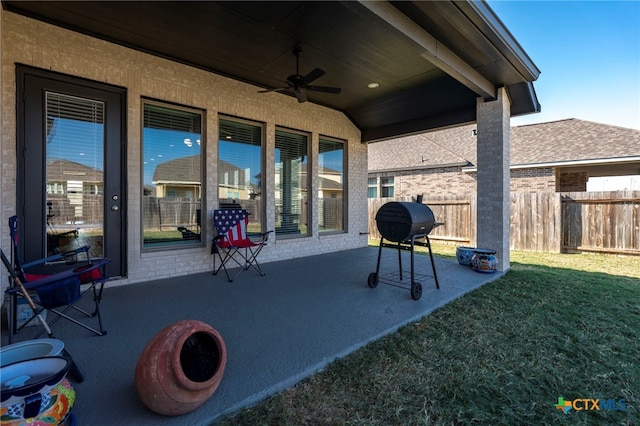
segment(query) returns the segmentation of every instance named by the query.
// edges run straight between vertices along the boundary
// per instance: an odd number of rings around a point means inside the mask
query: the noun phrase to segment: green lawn
[[[557,254],[513,252],[511,270],[502,278],[468,294],[392,335],[385,337],[338,361],[296,386],[226,420],[222,424],[318,425],[578,425],[640,425],[640,258],[589,254]],[[586,406],[577,399],[600,399],[595,410],[592,402],[586,404],[589,410],[572,409],[566,414],[554,407],[560,397],[575,403],[576,409]],[[455,247],[434,244],[434,251],[440,255],[455,257]],[[624,402],[625,410],[604,410],[611,404]]]

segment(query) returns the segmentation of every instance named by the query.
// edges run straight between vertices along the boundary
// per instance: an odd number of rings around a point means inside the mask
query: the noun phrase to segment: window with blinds
[[[142,161],[143,179],[143,201],[142,205],[143,233],[143,248],[163,247],[169,245],[201,243],[202,179],[202,147],[204,143],[202,135],[203,111],[172,106],[145,101],[143,107]]]
[[[344,142],[342,141],[320,137],[319,142],[318,165],[318,220],[319,232],[329,232],[344,231],[344,166],[345,162],[344,153]]]
[[[46,176],[47,252],[54,253],[66,251],[78,242],[73,238],[81,234],[86,239],[102,240],[104,212],[104,102],[52,92],[46,92]],[[101,256],[100,244],[94,244],[97,248],[92,250],[92,255]]]
[[[276,215],[276,235],[284,238],[304,235],[308,235],[308,200],[309,176],[307,172],[308,165],[309,139],[307,134],[290,130],[276,129],[275,140],[275,193]]]
[[[263,147],[263,125],[249,121],[228,117],[220,117],[218,163],[218,191],[219,203],[222,207],[226,204],[238,204],[250,213],[248,229],[249,232],[262,232],[265,226],[263,218]]]

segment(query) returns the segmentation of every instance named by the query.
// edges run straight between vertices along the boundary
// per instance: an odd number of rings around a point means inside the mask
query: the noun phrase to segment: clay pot
[[[197,320],[184,320],[170,325],[162,330],[150,340],[139,357],[135,372],[135,382],[139,397],[148,408],[157,413],[170,416],[185,414],[199,407],[215,392],[222,378],[226,364],[227,356],[225,343],[220,334],[210,326]]]

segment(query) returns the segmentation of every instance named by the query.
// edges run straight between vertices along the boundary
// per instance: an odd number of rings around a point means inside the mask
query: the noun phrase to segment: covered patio
[[[366,246],[367,150],[364,144],[468,123],[477,122],[478,175],[478,210],[482,216],[475,245],[497,249],[499,271],[509,269],[508,200],[510,117],[541,111],[533,84],[541,72],[485,1],[185,2],[176,1],[124,2],[30,2],[3,0],[0,10],[2,69],[2,159],[3,167],[0,224],[16,213],[20,219],[25,262],[41,258],[46,251],[47,197],[78,204],[68,222],[91,222],[94,241],[104,249],[100,255],[109,258],[108,275],[120,277],[123,285],[207,271],[213,212],[227,199],[239,199],[243,208],[257,199],[261,230],[277,230],[264,254],[268,262]],[[45,174],[52,154],[51,130],[42,125],[49,106],[43,104],[45,91],[53,98],[106,105],[103,128],[90,145],[96,154],[93,169],[101,171],[104,183],[87,182],[84,200],[93,200],[93,211],[80,205],[78,179],[57,181]],[[325,140],[343,147],[339,171],[342,199],[336,229],[325,230],[324,204],[332,195],[322,186],[326,179]],[[163,181],[190,185],[188,191],[173,190],[170,196],[154,184],[151,163],[167,162],[175,168],[175,158],[197,159],[189,176],[161,176]],[[280,180],[281,146],[292,131],[308,170],[299,169],[299,181]],[[145,131],[168,129],[171,115],[187,111],[197,125],[185,125],[177,130],[188,133],[174,143],[167,137],[154,141]],[[244,155],[229,170],[221,153],[229,136],[236,145],[233,154],[249,146],[255,154],[255,164],[243,164]],[[184,221],[177,212],[166,225],[158,219],[161,201],[173,205],[173,198],[182,198],[184,208],[195,212]],[[77,138],[58,139],[61,160],[84,155],[85,134]],[[296,202],[307,206],[295,235],[287,230],[292,207],[289,192],[298,194]],[[183,242],[176,229],[186,224],[197,228],[202,239]],[[251,128],[252,143],[227,133],[225,127]],[[84,124],[91,118],[58,116],[53,120]],[[163,112],[158,124],[144,123],[159,106]],[[168,238],[149,235],[169,229],[175,234]],[[9,237],[0,232],[2,247],[7,250]],[[178,154],[176,147],[195,149]],[[184,249],[175,250],[175,242],[184,243]],[[86,157],[74,159],[86,167]]]
[[[367,247],[346,251],[274,262],[263,265],[267,275],[263,277],[251,270],[242,273],[230,284],[224,275],[201,273],[105,289],[102,305],[103,318],[109,334],[102,337],[93,336],[81,329],[59,323],[53,328],[57,338],[62,340],[85,376],[84,382],[73,385],[78,395],[73,411],[80,425],[124,424],[147,425],[209,425],[231,413],[260,401],[293,385],[370,342],[421,318],[466,293],[500,277],[502,273],[482,274],[460,265],[454,260],[435,258],[440,289],[436,289],[433,279],[421,279],[423,294],[418,301],[413,300],[408,289],[382,284],[372,290],[367,284],[368,273],[375,271],[378,248]],[[193,412],[178,417],[165,417],[148,410],[138,398],[135,387],[134,372],[139,355],[149,340],[165,326],[184,319],[198,319],[214,327],[225,340],[228,360],[220,386],[210,399]],[[398,271],[397,257],[394,250],[383,249],[380,274]],[[416,273],[432,275],[428,256],[416,255]],[[18,340],[30,338],[34,331],[30,329],[18,335]],[[408,254],[404,252],[403,265],[408,266]],[[8,336],[3,332],[3,345]]]

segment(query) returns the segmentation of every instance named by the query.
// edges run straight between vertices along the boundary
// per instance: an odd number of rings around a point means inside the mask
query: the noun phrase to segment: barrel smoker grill
[[[375,288],[380,283],[406,288],[403,284],[402,251],[410,251],[410,287],[411,297],[415,300],[421,299],[422,291],[422,285],[416,278],[433,278],[438,289],[439,285],[430,242],[428,235],[433,228],[443,224],[436,221],[432,211],[428,206],[419,202],[390,202],[383,205],[377,213],[375,218],[377,227],[381,235],[379,247],[376,271],[371,273],[368,278],[368,287]],[[399,267],[398,272],[380,276],[380,266],[383,247],[397,249]],[[433,275],[420,274],[416,273],[414,254],[415,246],[428,247]]]

